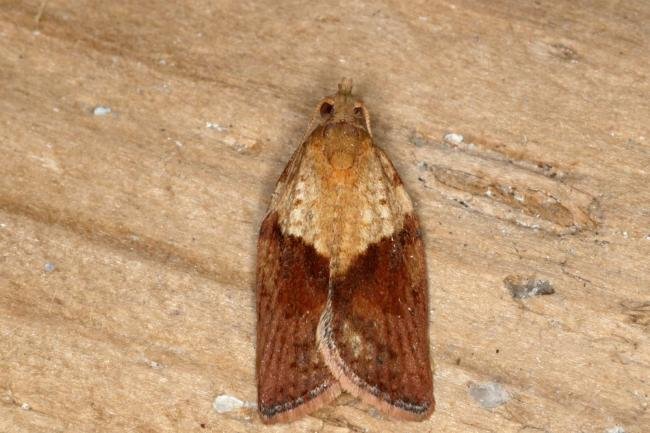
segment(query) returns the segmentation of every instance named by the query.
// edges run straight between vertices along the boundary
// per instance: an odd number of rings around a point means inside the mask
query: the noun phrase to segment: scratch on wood
[[[557,234],[566,234],[595,229],[597,225],[596,218],[591,214],[594,198],[557,182],[540,182],[534,177],[517,178],[512,176],[508,178],[499,178],[477,173],[472,173],[438,165],[427,166],[426,170],[430,172],[448,197],[457,202],[463,202],[464,206],[483,213],[527,227],[545,230]]]
[[[547,161],[536,159],[531,157],[521,150],[514,150],[505,144],[495,140],[491,140],[483,136],[465,135],[455,133],[445,134],[442,143],[445,145],[473,156],[488,160],[509,163],[519,168],[551,178],[555,179],[562,180],[567,176],[567,172],[563,169],[559,168],[557,164]],[[427,140],[424,136],[419,136],[420,142]],[[523,140],[528,144],[528,138],[524,136]],[[413,137],[419,137],[415,135]]]
[[[623,312],[627,317],[627,321],[632,324],[640,327],[646,332],[650,330],[650,301],[643,301],[627,300],[621,302],[619,305],[623,308]]]
[[[112,223],[105,220],[93,220],[85,218],[80,214],[70,214],[64,210],[52,208],[42,205],[27,204],[4,196],[0,196],[0,209],[12,214],[28,218],[37,222],[53,226],[57,226],[70,231],[90,241],[116,249],[131,252],[145,259],[162,263],[166,266],[188,272],[194,272],[209,279],[231,283],[238,278],[234,275],[226,281],[224,272],[215,271],[224,267],[212,266],[197,256],[170,243],[140,235],[136,235],[129,229],[118,222]]]
[[[567,172],[557,166],[557,164],[547,161],[536,159],[529,156],[524,151],[518,150],[514,150],[503,143],[489,139],[485,137],[468,135],[461,143],[453,145],[456,148],[480,157],[497,161],[507,162],[520,168],[555,179],[562,180],[567,176]],[[524,141],[528,142],[528,138],[524,137]]]

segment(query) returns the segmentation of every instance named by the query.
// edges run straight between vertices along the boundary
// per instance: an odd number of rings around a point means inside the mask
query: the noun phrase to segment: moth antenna
[[[338,93],[341,95],[351,95],[351,94],[353,83],[352,79],[344,77],[338,85]]]

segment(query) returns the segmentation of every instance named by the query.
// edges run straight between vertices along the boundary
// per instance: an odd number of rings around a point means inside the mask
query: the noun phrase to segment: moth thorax
[[[348,169],[354,165],[358,155],[364,151],[366,146],[364,131],[355,126],[345,122],[327,124],[324,129],[324,149],[326,157],[333,168],[337,170],[344,170]]]
[[[350,168],[354,163],[354,154],[349,152],[343,151],[337,151],[332,154],[329,158],[330,163],[332,167],[338,170],[342,170]]]

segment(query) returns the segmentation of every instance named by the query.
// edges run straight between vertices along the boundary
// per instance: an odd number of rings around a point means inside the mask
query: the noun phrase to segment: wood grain
[[[289,432],[644,432],[649,424],[650,340],[650,83],[650,4],[644,1],[540,2],[316,2],[159,2],[46,1],[33,0],[0,2],[0,432],[164,432],[168,431]],[[289,426],[264,427],[250,406],[220,414],[211,407],[216,396],[229,395],[248,403],[255,401],[255,239],[276,180],[303,133],[315,102],[333,91],[341,76],[352,76],[374,119],[373,135],[395,164],[417,206],[425,238],[431,289],[430,312],[437,408],[433,418],[422,424],[388,422],[349,397]],[[513,299],[511,282],[551,285],[553,294]],[[108,115],[92,114],[97,106],[111,107]]]

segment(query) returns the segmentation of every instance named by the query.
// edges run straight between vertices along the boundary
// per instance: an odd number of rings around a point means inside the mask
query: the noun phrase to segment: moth
[[[384,152],[374,144],[368,111],[362,101],[352,97],[352,80],[342,79],[336,94],[325,98],[318,104],[305,139],[293,155],[279,179],[259,235],[257,262],[257,361],[258,409],[264,423],[288,422],[310,413],[331,402],[344,391],[394,418],[406,420],[423,420],[435,410],[428,336],[428,293],[425,258],[419,223],[412,203],[396,170]]]

